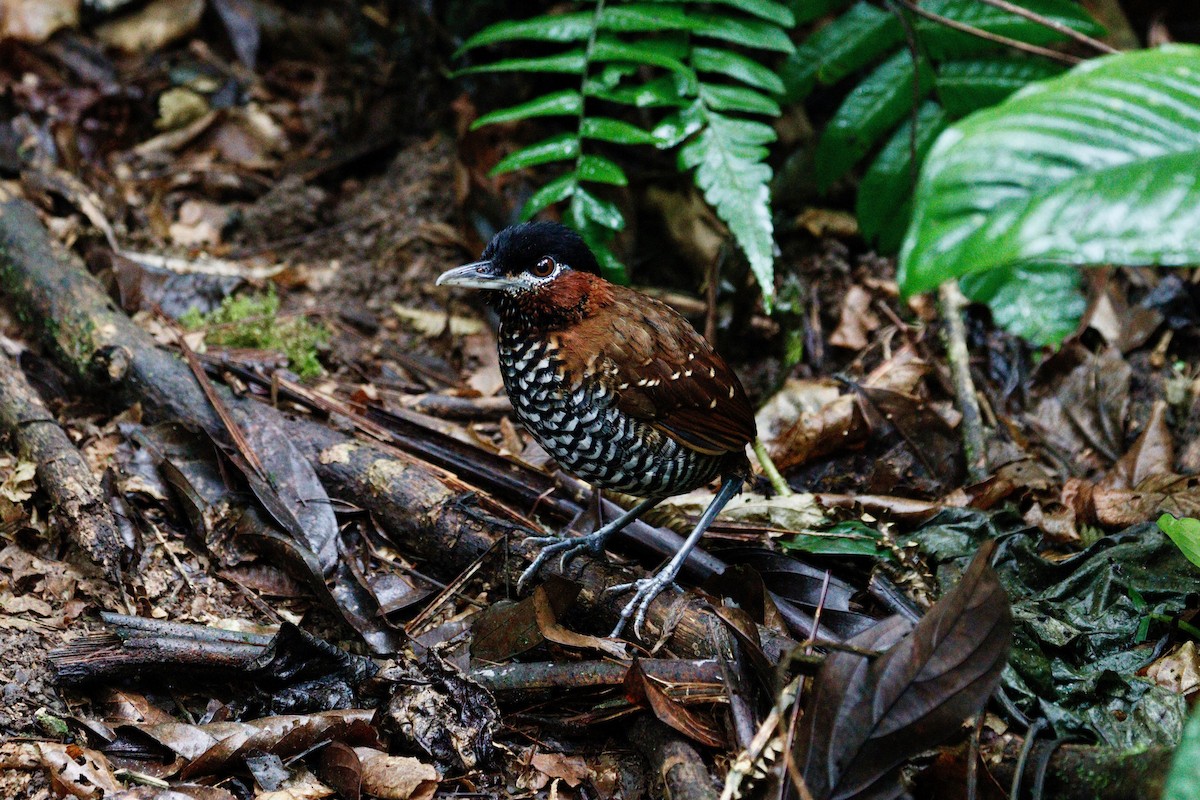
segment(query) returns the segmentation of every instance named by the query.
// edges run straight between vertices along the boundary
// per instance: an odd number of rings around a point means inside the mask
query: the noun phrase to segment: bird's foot
[[[567,565],[574,559],[585,554],[597,555],[603,552],[609,531],[602,530],[583,537],[562,536],[530,537],[522,543],[542,547],[531,565],[522,573],[518,580],[517,587],[518,593],[522,592],[526,586],[536,575],[542,566],[555,555],[561,553],[560,570],[565,570]]]
[[[632,617],[634,624],[634,633],[641,638],[647,610],[656,597],[673,583],[675,571],[665,568],[653,576],[628,583],[617,585],[607,589],[605,593],[620,593],[633,590],[635,595],[622,609],[619,620],[609,636],[614,639],[621,634]]]

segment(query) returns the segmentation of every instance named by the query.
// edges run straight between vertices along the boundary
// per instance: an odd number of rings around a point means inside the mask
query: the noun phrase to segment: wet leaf
[[[494,663],[503,662],[542,643],[546,638],[539,622],[539,604],[542,608],[542,617],[553,620],[565,613],[582,589],[578,584],[552,576],[529,597],[515,603],[502,601],[494,602],[473,622],[471,652],[474,659]]]
[[[1027,716],[1047,718],[1057,736],[1083,736],[1120,749],[1155,744],[1173,746],[1178,740],[1186,713],[1184,698],[1137,676],[1151,652],[1138,644],[1143,626],[1150,635],[1170,629],[1165,621],[1193,607],[1197,570],[1152,523],[1143,523],[1096,541],[1085,550],[1065,560],[1049,561],[1038,553],[1038,536],[1010,511],[991,514],[965,509],[942,512],[923,528],[907,535],[937,567],[937,576],[943,585],[953,580],[982,541],[996,538],[999,544],[995,570],[1013,599],[1015,645],[1004,678],[1005,693]],[[1151,611],[1161,616],[1159,622],[1146,617]]]
[[[379,722],[393,735],[428,754],[443,773],[461,771],[487,763],[493,751],[493,738],[498,730],[500,717],[494,698],[483,686],[440,658],[435,650],[427,650],[419,665],[397,662],[380,674],[379,679],[390,684],[390,696],[385,707],[379,711]]]
[[[796,739],[795,753],[806,783],[814,798],[891,798],[903,793],[896,768],[907,759],[957,733],[964,720],[981,709],[1001,676],[1011,642],[1011,617],[1007,596],[989,562],[995,545],[983,545],[957,586],[945,594],[912,629],[903,618],[893,616],[851,640],[856,647],[885,651],[874,659],[839,650],[829,656],[817,678]]]
[[[636,658],[629,669],[624,684],[626,697],[631,703],[647,706],[660,721],[686,736],[709,747],[721,747],[725,745],[724,739],[712,725],[670,697],[651,679],[646,675]]]

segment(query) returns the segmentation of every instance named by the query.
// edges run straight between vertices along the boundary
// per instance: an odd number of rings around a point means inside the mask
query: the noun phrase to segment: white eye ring
[[[552,257],[546,256],[538,261],[531,271],[534,276],[540,278],[546,278],[553,274],[558,265]]]

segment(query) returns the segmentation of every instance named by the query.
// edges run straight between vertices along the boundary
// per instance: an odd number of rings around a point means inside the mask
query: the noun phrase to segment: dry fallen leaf
[[[68,795],[89,800],[102,798],[119,791],[120,787],[106,759],[101,753],[85,748],[53,742],[38,742],[37,746],[41,762],[48,770],[53,789],[60,795]]]
[[[879,328],[881,323],[878,317],[871,308],[873,301],[872,295],[860,286],[853,284],[844,296],[838,326],[829,338],[829,343],[835,346],[858,351],[866,348],[869,343],[869,334]]]
[[[579,786],[588,776],[590,772],[583,758],[577,755],[568,755],[560,753],[546,753],[541,752],[533,754],[530,760],[530,765],[549,778],[562,780],[572,788]]]
[[[359,757],[362,767],[362,789],[365,793],[388,800],[430,800],[436,791],[441,777],[435,768],[414,758],[388,755],[384,752],[364,747],[357,747],[353,749]]]
[[[1198,652],[1194,641],[1189,640],[1149,665],[1144,670],[1145,675],[1159,685],[1179,694],[1190,694],[1200,688],[1200,652]]]

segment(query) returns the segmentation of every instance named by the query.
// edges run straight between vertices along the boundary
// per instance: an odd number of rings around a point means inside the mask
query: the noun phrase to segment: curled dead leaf
[[[434,767],[411,757],[391,756],[381,751],[357,746],[353,751],[359,756],[362,772],[362,789],[365,793],[387,800],[430,800],[436,791],[441,778]]]

